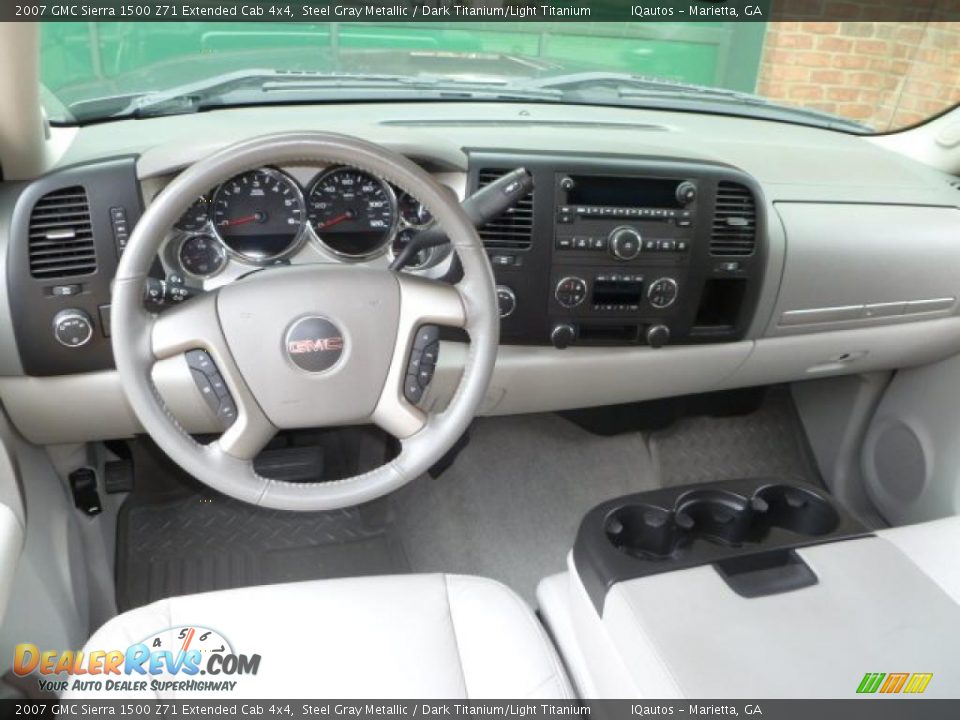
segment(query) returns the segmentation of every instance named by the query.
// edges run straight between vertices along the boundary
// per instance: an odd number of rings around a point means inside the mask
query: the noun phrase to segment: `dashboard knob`
[[[566,176],[561,179],[559,184],[561,189],[565,191],[568,191],[574,188],[575,182],[571,177]]]
[[[646,332],[645,338],[648,346],[652,348],[658,348],[662,347],[668,343],[670,338],[670,329],[665,325],[659,324],[649,326]]]
[[[647,295],[650,305],[659,310],[665,309],[673,305],[677,298],[678,294],[678,287],[677,283],[674,279],[667,277],[663,277],[655,280],[649,285]]]
[[[684,205],[692,203],[697,198],[697,189],[695,184],[689,181],[683,181],[677,186],[676,193],[676,197],[678,202]]]
[[[503,285],[496,285],[496,291],[499,314],[500,318],[505,318],[510,316],[515,311],[517,303],[515,294],[509,286]]]
[[[576,340],[576,328],[572,324],[566,323],[555,325],[550,336],[552,344],[559,349],[565,349]]]
[[[90,317],[85,311],[78,309],[66,309],[57,313],[53,319],[53,330],[55,339],[62,345],[69,348],[76,348],[84,346],[93,338],[93,322]]]
[[[628,226],[622,226],[614,229],[609,236],[609,244],[611,252],[615,257],[621,260],[631,260],[637,257],[640,253],[642,249],[642,239],[640,234],[635,228]]]

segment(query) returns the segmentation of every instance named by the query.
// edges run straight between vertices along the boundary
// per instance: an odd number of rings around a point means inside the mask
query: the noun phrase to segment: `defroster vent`
[[[36,278],[51,279],[85,275],[95,272],[97,265],[88,198],[85,189],[80,186],[73,186],[48,193],[38,200],[32,211],[29,226],[29,261],[31,275]]]
[[[479,235],[488,249],[507,250],[527,250],[531,247],[533,228],[533,193],[531,192],[514,206],[479,230]],[[484,187],[512,170],[510,169],[480,169],[478,175],[479,187]]]
[[[719,182],[717,191],[714,216],[711,230],[710,247],[711,256],[748,256],[753,254],[756,244],[756,225],[757,217],[755,200],[751,191],[745,186],[730,182]]]

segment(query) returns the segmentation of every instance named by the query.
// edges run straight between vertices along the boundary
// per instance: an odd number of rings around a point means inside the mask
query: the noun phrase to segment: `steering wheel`
[[[201,160],[174,179],[156,198],[136,225],[120,261],[113,290],[111,336],[116,365],[126,397],[146,432],[187,473],[227,496],[261,506],[292,511],[328,510],[359,504],[387,494],[423,473],[449,450],[467,428],[486,393],[498,347],[499,323],[493,275],[477,232],[455,199],[414,162],[374,144],[342,135],[309,132],[273,134],[238,143]],[[154,316],[143,307],[144,283],[166,233],[193,201],[213,186],[241,172],[265,165],[305,163],[344,164],[372,173],[420,199],[448,236],[463,266],[463,280],[453,285],[379,269],[338,264],[312,264],[266,268]],[[265,477],[255,471],[253,460],[279,429],[344,425],[373,423],[399,439],[401,450],[393,460],[365,474],[321,483],[289,483]],[[184,430],[159,394],[150,374],[155,362],[194,350],[203,350],[219,372],[236,406],[236,419],[215,441],[202,445]],[[459,386],[445,411],[429,415],[405,399],[403,386],[419,329],[432,325],[461,327],[469,333],[470,344]]]

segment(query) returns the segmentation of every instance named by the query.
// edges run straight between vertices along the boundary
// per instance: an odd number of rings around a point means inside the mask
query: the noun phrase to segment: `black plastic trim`
[[[108,332],[102,323],[102,308],[110,305],[111,283],[116,273],[119,251],[111,220],[111,208],[124,208],[129,233],[139,219],[143,206],[134,157],[128,156],[60,169],[21,186],[12,215],[10,235],[7,247],[7,284],[14,333],[24,373],[33,376],[54,376],[113,369],[114,363]],[[29,221],[34,204],[47,193],[79,184],[87,191],[97,263],[96,272],[60,279],[34,278],[30,275],[29,255]],[[95,329],[91,341],[82,347],[68,348],[57,342],[53,334],[53,317],[64,309],[80,309],[91,318]],[[62,285],[79,285],[80,292],[70,295],[55,295],[51,288]]]
[[[574,566],[596,610],[602,614],[607,591],[616,583],[668,572],[813,545],[869,536],[871,532],[838,504],[826,492],[811,485],[788,483],[775,478],[763,477],[720,481],[666,488],[615,498],[591,509],[581,523],[573,549]],[[797,576],[782,580],[787,585],[810,580],[800,571],[788,570]]]

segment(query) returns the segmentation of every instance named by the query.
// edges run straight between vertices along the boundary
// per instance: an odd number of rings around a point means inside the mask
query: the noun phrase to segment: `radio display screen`
[[[593,284],[592,303],[596,305],[639,305],[642,297],[643,286],[641,282],[631,281],[597,281]]]
[[[681,181],[666,179],[606,176],[571,176],[574,183],[573,187],[567,191],[567,204],[596,206],[650,208],[679,208],[683,206],[676,197],[676,189]]]

